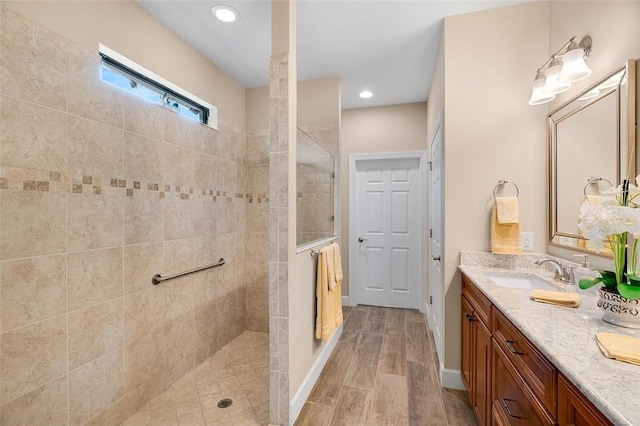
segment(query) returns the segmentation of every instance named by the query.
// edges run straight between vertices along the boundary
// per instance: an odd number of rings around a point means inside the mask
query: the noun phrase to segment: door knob
[[[359,237],[357,241],[360,243],[364,242],[362,241],[367,241],[367,239],[360,238]]]
[[[436,256],[438,257],[432,256],[431,256],[433,261],[437,261],[440,262],[441,260],[441,256]]]

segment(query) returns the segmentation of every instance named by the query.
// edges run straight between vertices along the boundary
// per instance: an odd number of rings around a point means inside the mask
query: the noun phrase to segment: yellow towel
[[[343,281],[343,273],[341,263],[341,257],[340,248],[337,243],[332,243],[331,246],[333,250],[333,266],[332,270],[333,274],[331,274],[333,279],[329,279],[329,290],[333,291],[337,283]]]
[[[492,211],[491,230],[491,249],[492,253],[521,253],[520,229],[520,223],[510,224],[498,224],[497,217],[496,207],[495,203]]]
[[[327,282],[328,290],[334,290],[336,281],[335,270],[335,251],[333,245],[322,247],[321,252],[324,250],[326,253]]]
[[[496,200],[497,216],[498,224],[515,224],[519,222],[519,217],[518,196],[510,196],[508,197],[497,197]]]
[[[328,340],[336,329],[343,321],[341,298],[341,281],[338,280],[333,291],[329,291],[329,278],[328,257],[333,257],[334,251],[330,245],[321,249],[318,258],[318,265],[316,289],[317,305],[315,335],[316,339]]]
[[[632,337],[612,333],[598,332],[595,337],[598,344],[605,357],[637,365],[640,365],[640,339]]]
[[[551,304],[568,307],[572,307],[577,308],[581,303],[579,295],[576,293],[565,293],[547,290],[534,289],[530,295],[530,299],[539,302]]]

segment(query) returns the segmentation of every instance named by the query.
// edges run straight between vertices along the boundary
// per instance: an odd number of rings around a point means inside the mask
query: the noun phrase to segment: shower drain
[[[221,400],[217,403],[217,406],[220,408],[227,408],[232,405],[233,401],[230,399],[226,398]]]

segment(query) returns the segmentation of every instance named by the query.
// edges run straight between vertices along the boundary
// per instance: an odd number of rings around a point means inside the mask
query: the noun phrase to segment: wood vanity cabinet
[[[576,387],[557,371],[555,367],[520,331],[505,315],[492,305],[488,298],[463,274],[462,278],[461,319],[462,350],[461,361],[462,379],[468,393],[478,425],[553,425],[598,426],[611,424]]]
[[[462,378],[469,394],[474,413],[479,425],[487,425],[491,423],[491,400],[490,396],[491,384],[491,333],[488,326],[488,322],[491,304],[485,296],[477,293],[477,288],[463,287],[462,310]]]

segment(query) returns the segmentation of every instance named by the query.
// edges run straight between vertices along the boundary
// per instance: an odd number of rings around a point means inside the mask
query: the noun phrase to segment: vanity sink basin
[[[519,289],[533,289],[556,290],[562,291],[562,289],[554,286],[534,275],[524,275],[514,276],[508,275],[488,274],[487,277],[500,287]]]

